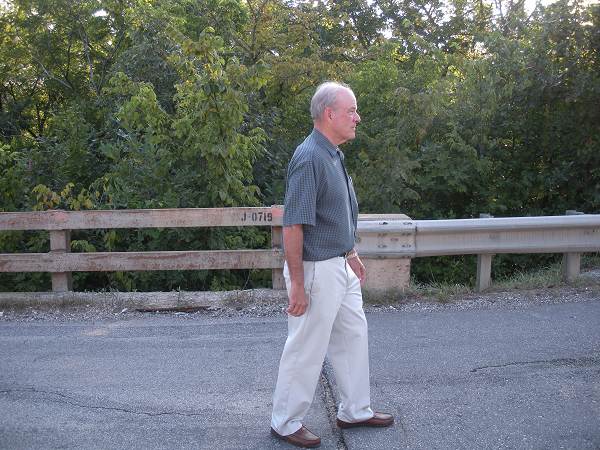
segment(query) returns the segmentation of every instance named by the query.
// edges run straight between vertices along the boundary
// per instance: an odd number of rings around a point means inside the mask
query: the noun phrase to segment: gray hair
[[[345,84],[332,81],[326,81],[318,86],[316,91],[311,100],[310,111],[312,119],[316,120],[320,119],[326,107],[332,106],[336,102],[337,93],[341,90],[347,90],[352,92],[351,88]]]

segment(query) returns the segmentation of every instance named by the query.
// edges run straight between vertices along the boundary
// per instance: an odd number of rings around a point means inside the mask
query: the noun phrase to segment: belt
[[[338,256],[346,259],[353,250],[348,250],[350,251],[344,252],[342,253],[338,255]]]

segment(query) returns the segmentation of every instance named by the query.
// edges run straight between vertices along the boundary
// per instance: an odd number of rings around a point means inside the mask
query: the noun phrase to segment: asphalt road
[[[291,449],[269,435],[271,397],[286,330],[285,317],[216,319],[200,316],[147,315],[143,317],[83,322],[0,322],[0,449]],[[336,394],[334,377],[326,363],[324,375],[305,425],[322,437],[324,449],[600,449],[600,299],[588,302],[524,306],[520,308],[459,311],[368,313],[370,332],[372,395],[374,408],[395,413],[398,422],[391,428],[382,430],[356,429],[341,431],[332,425]]]

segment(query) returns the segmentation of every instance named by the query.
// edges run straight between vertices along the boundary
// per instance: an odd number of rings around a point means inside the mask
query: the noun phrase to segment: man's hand
[[[357,256],[347,260],[347,262],[358,278],[360,282],[361,286],[366,278],[366,271],[365,267],[362,262],[358,256]]]
[[[292,283],[291,288],[289,295],[289,305],[287,309],[287,313],[291,315],[296,317],[301,316],[306,312],[308,306],[308,302],[305,293],[303,284]]]
[[[287,311],[291,316],[300,316],[304,314],[308,307],[308,303],[304,289],[304,276],[303,261],[302,257],[303,253],[303,225],[297,223],[296,225],[286,226],[283,229],[283,240],[287,265],[291,282],[290,291],[288,292],[289,304]]]

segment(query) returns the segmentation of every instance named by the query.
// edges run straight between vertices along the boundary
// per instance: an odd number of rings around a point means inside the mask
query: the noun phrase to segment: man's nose
[[[355,114],[355,119],[354,119],[356,123],[360,123],[361,121],[360,115],[359,115],[357,111]]]

